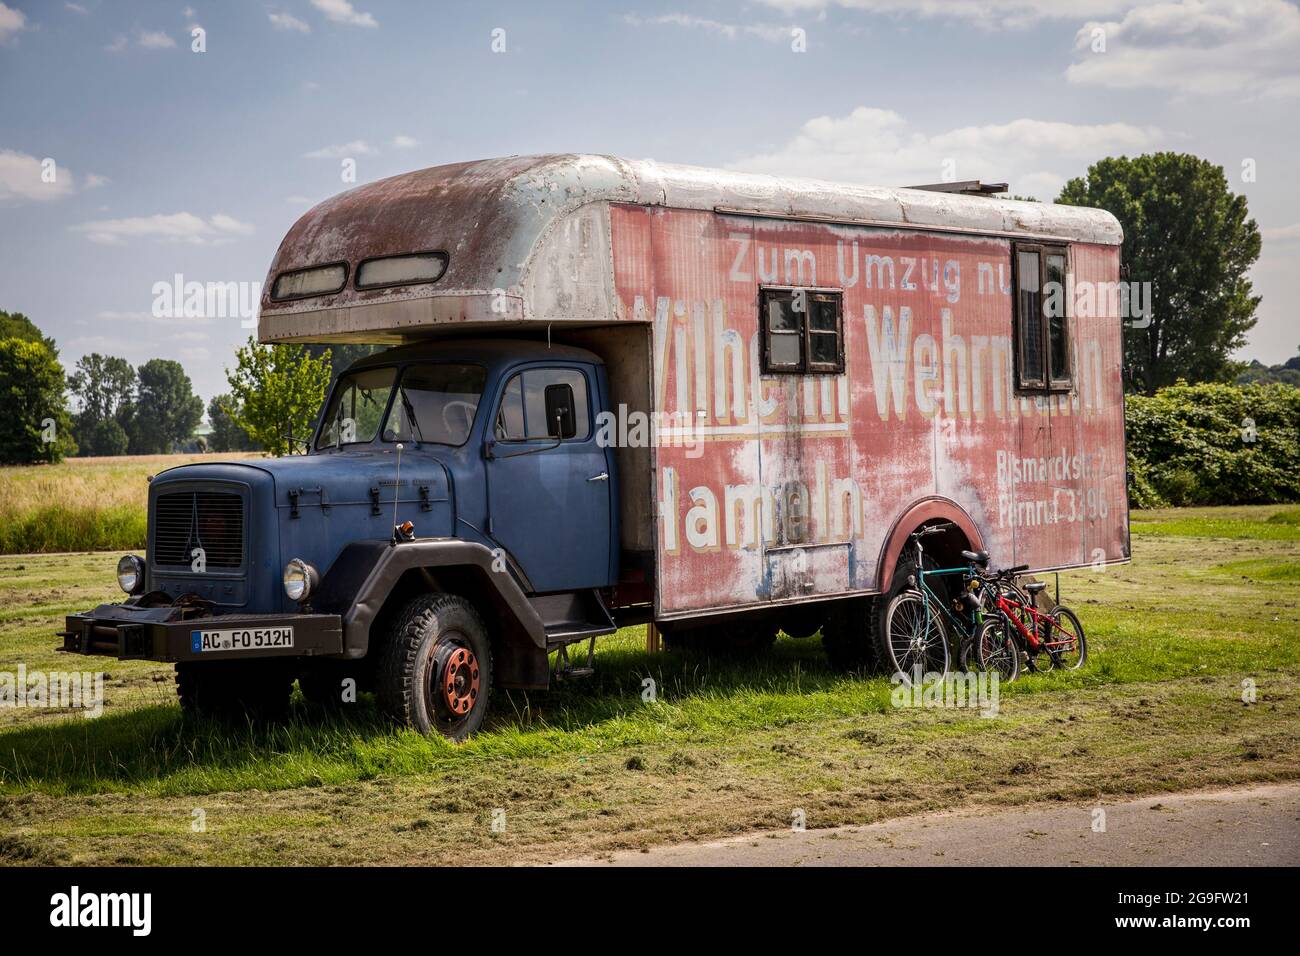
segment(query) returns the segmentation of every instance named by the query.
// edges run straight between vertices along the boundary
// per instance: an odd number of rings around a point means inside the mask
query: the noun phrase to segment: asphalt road
[[[1124,802],[1100,801],[1094,805],[1059,805],[953,811],[907,817],[865,826],[761,833],[713,843],[680,845],[617,853],[606,858],[564,861],[568,865],[669,866],[999,865],[1180,866],[1215,865],[1300,865],[1300,782],[1229,790],[1157,796]]]

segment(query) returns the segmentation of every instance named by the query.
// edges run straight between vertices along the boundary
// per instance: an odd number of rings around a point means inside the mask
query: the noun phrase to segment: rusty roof
[[[532,316],[526,294],[539,251],[548,235],[584,207],[613,202],[732,212],[737,214],[1013,236],[1043,237],[1115,245],[1123,240],[1117,219],[1101,210],[902,188],[881,187],[752,174],[590,154],[555,154],[480,160],[428,168],[369,183],[330,198],[305,213],[287,232],[274,258],[263,293],[259,336],[265,341],[355,338],[382,328],[393,334],[369,335],[371,341],[394,341],[413,336],[418,328],[453,322],[525,322]],[[446,274],[433,285],[357,291],[350,283],[336,295],[282,302],[269,299],[274,279],[281,272],[334,262],[346,262],[351,273],[364,258],[429,250],[445,251],[449,258]]]

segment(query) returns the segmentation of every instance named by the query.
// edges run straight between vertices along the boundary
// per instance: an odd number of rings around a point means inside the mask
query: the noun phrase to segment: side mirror
[[[561,439],[573,438],[577,434],[574,394],[571,386],[565,382],[546,386],[544,394],[545,412],[549,437]]]

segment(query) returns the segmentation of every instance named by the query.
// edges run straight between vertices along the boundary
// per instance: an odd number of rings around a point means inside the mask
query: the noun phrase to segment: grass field
[[[628,630],[598,646],[596,677],[542,694],[501,694],[484,734],[460,747],[385,727],[366,697],[346,716],[330,718],[299,700],[290,724],[270,729],[197,726],[181,721],[168,668],[148,663],[69,659],[52,651],[62,614],[114,598],[113,554],[0,556],[0,672],[98,667],[107,672],[105,714],[94,720],[66,711],[0,708],[0,863],[366,863],[533,862],[788,826],[798,810],[812,827],[864,822],[923,810],[1044,800],[1104,803],[1109,797],[1300,777],[1300,510],[1292,507],[1134,513],[1132,565],[1062,574],[1063,599],[1077,608],[1089,633],[1092,661],[1082,673],[1033,675],[1002,691],[998,717],[986,720],[972,711],[894,708],[885,678],[841,676],[827,669],[817,640],[781,639],[771,655],[739,665],[675,653],[646,654],[641,630]],[[657,703],[641,700],[646,676],[657,683]],[[1243,701],[1243,681],[1255,689],[1254,702]]]
[[[139,550],[145,544],[148,477],[170,467],[195,461],[215,461],[254,457],[249,453],[215,453],[211,454],[72,458],[58,464],[0,468],[0,554],[86,550]]]

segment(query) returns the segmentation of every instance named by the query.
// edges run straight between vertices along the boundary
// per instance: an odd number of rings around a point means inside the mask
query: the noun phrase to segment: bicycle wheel
[[[891,601],[886,611],[884,623],[885,651],[888,658],[886,663],[909,687],[917,673],[947,675],[950,661],[948,638],[940,613],[920,592],[909,590],[900,593]]]
[[[1087,646],[1083,628],[1076,614],[1068,608],[1059,605],[1050,613],[1051,623],[1047,630],[1046,648],[1054,667],[1066,670],[1076,670],[1085,665],[1087,657]]]
[[[1016,680],[1020,672],[1020,651],[1013,628],[1001,615],[987,618],[977,630],[969,646],[969,663],[975,665],[980,671],[999,673],[999,681],[1009,683]],[[968,661],[963,660],[964,667]]]

